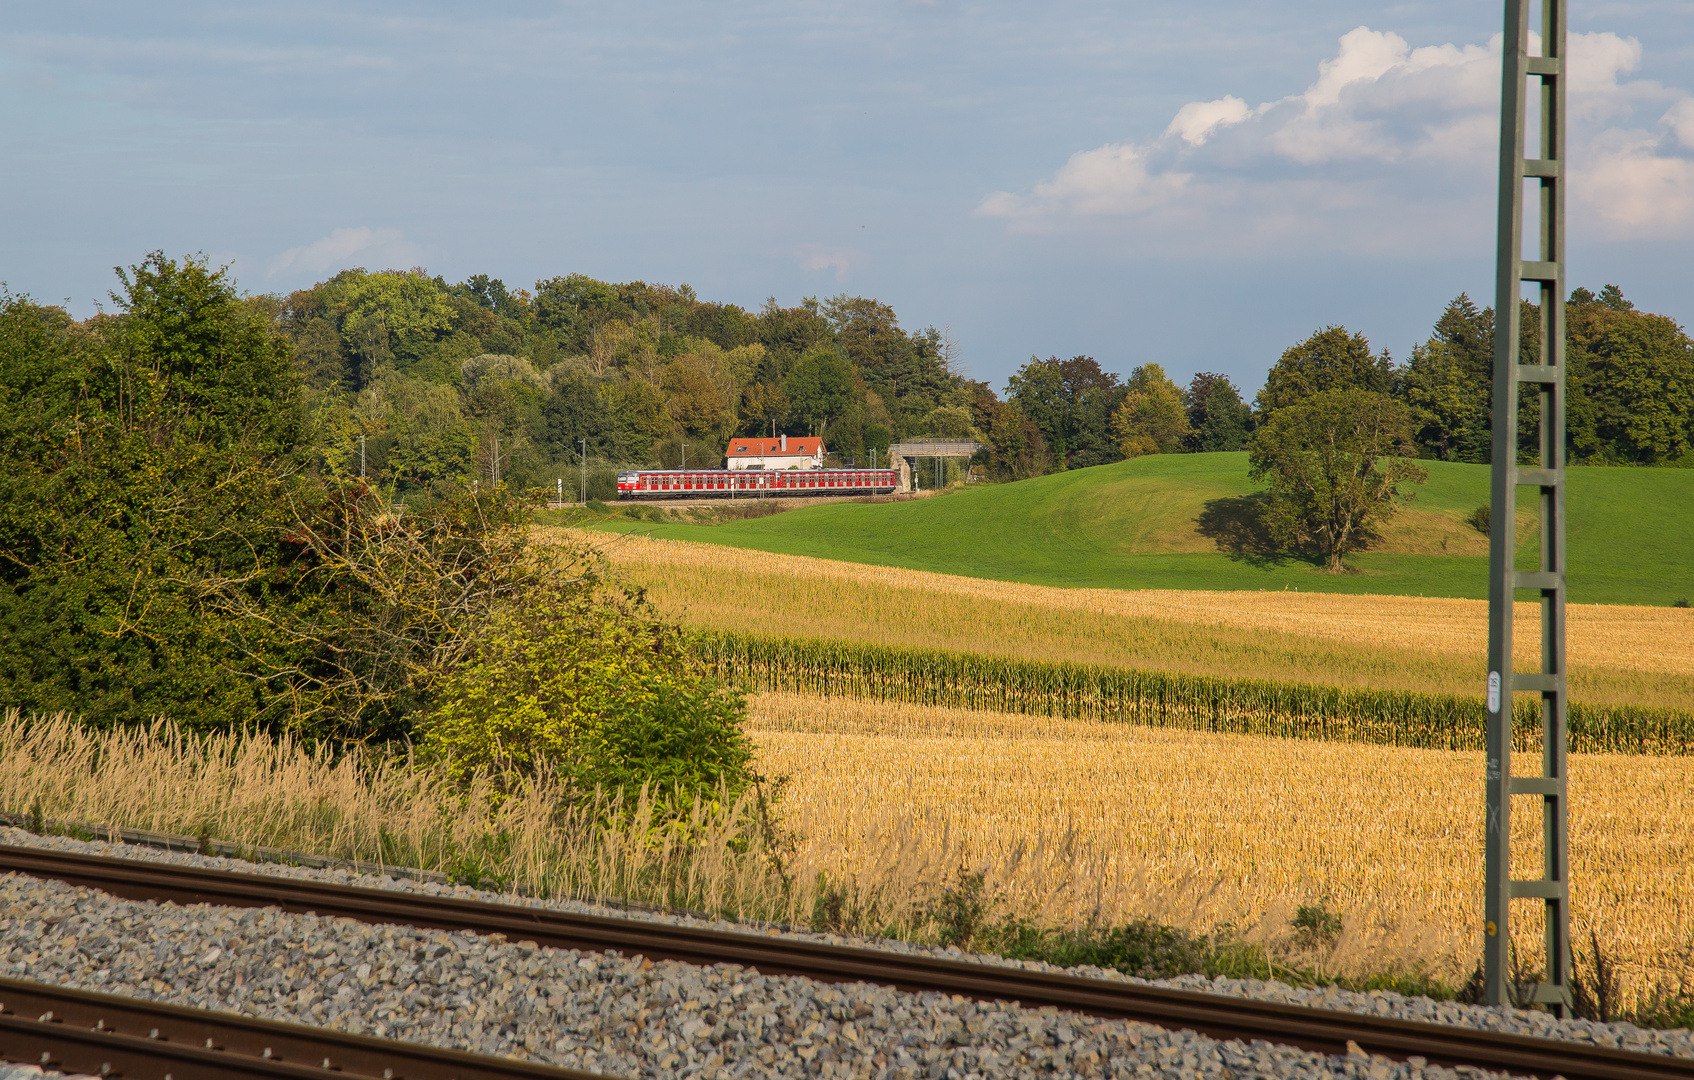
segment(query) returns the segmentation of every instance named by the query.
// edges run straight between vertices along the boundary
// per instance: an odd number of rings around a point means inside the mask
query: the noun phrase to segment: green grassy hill
[[[984,485],[922,500],[880,504],[843,503],[716,525],[634,523],[617,518],[605,528],[756,549],[1055,586],[1196,589],[1290,589],[1467,597],[1485,597],[1487,541],[1464,520],[1488,499],[1488,467],[1428,461],[1429,481],[1387,529],[1375,549],[1349,558],[1354,573],[1331,577],[1309,559],[1267,554],[1246,510],[1258,488],[1247,480],[1245,453],[1155,456],[1003,485]],[[1694,470],[1572,468],[1568,474],[1567,506],[1571,602],[1664,604],[1694,596]],[[1519,560],[1535,557],[1528,501],[1519,510],[1519,533],[1530,540]]]

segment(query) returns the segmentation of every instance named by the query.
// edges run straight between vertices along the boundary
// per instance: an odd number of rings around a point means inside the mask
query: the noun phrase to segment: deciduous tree
[[[830,421],[844,414],[854,399],[853,365],[833,348],[817,348],[800,357],[785,380],[782,388],[790,403],[790,417],[805,428],[808,434],[823,437]]]
[[[1324,559],[1329,573],[1342,573],[1344,556],[1363,547],[1371,539],[1375,526],[1395,514],[1399,503],[1414,497],[1407,485],[1425,482],[1427,473],[1408,459],[1417,453],[1411,434],[1411,417],[1405,406],[1384,394],[1351,388],[1322,391],[1279,409],[1256,434],[1250,452],[1250,477],[1269,485],[1272,497],[1265,522],[1286,545],[1311,544]]]
[[[1055,356],[1043,361],[1035,356],[1007,381],[1008,399],[1041,430],[1059,468],[1080,468],[1114,461],[1122,457],[1111,429],[1111,420],[1127,391],[1115,374],[1105,372],[1094,358],[1080,354],[1062,362]]]
[[[1570,413],[1574,450],[1598,459],[1651,465],[1673,460],[1689,453],[1694,432],[1694,341],[1669,317],[1637,312],[1612,285],[1612,303],[1607,303],[1604,291],[1599,302],[1568,308],[1571,369],[1580,375],[1581,405]]]
[[[1304,341],[1287,349],[1268,373],[1266,383],[1257,396],[1257,406],[1262,416],[1268,417],[1276,411],[1323,391],[1338,389],[1359,389],[1379,393],[1389,393],[1393,388],[1393,364],[1387,353],[1373,355],[1363,334],[1350,333],[1342,326],[1332,325],[1314,333]]]
[[[1252,417],[1250,408],[1241,399],[1238,388],[1224,375],[1200,371],[1195,375],[1182,395],[1192,433],[1189,437],[1190,447],[1199,452],[1239,451],[1245,447],[1250,431]]]
[[[1122,455],[1127,458],[1153,454],[1181,452],[1186,440],[1192,433],[1179,389],[1165,374],[1161,364],[1147,364],[1135,368],[1126,384],[1126,393],[1112,420],[1114,434],[1118,439]]]

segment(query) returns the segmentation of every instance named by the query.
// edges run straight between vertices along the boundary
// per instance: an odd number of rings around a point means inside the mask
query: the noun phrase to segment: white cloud
[[[1217,128],[1241,123],[1249,118],[1250,112],[1244,100],[1232,96],[1227,96],[1215,101],[1190,103],[1183,106],[1167,128],[1165,135],[1179,135],[1185,142],[1196,146],[1204,144],[1209,135]]]
[[[1694,98],[1684,98],[1672,106],[1663,116],[1662,121],[1671,131],[1684,148],[1694,151]]]
[[[422,262],[421,248],[405,239],[399,230],[362,227],[340,228],[311,243],[287,250],[272,260],[267,268],[266,278],[295,274],[314,275],[359,265],[374,268],[408,267]]]
[[[1694,221],[1694,160],[1660,154],[1664,140],[1645,132],[1608,132],[1573,179],[1573,187],[1580,191],[1585,208],[1605,222],[1613,234],[1626,237],[1660,237],[1693,231]]]
[[[801,267],[808,271],[819,271],[833,269],[837,283],[844,281],[849,271],[863,266],[869,261],[864,252],[849,248],[827,248],[815,242],[799,246],[794,253]]]
[[[1121,142],[1075,153],[1057,172],[1025,193],[997,192],[983,198],[975,211],[1020,231],[1085,230],[1127,240],[1139,249],[1179,253],[1314,250],[1415,254],[1479,250],[1491,243],[1499,128],[1500,34],[1486,44],[1413,46],[1397,34],[1361,26],[1344,35],[1305,90],[1253,106],[1233,95],[1183,105],[1160,136],[1146,143]],[[1629,77],[1642,64],[1641,42],[1606,32],[1569,36],[1569,212],[1574,226],[1612,238],[1694,232],[1694,99],[1687,91]]]
[[[1073,155],[1051,180],[1037,185],[1028,197],[1002,192],[987,197],[979,209],[980,213],[1017,219],[1039,218],[1056,214],[1086,217],[1145,214],[1167,208],[1178,198],[1190,177],[1180,173],[1162,172],[1156,175],[1149,170],[1146,151],[1133,145],[1111,145]]]

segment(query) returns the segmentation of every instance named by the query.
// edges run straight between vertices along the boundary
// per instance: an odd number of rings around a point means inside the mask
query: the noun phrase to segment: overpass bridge
[[[913,490],[913,474],[918,458],[940,458],[961,457],[968,460],[978,451],[987,448],[969,439],[943,438],[910,439],[889,447],[889,460],[899,470],[900,478],[899,491],[906,492]]]

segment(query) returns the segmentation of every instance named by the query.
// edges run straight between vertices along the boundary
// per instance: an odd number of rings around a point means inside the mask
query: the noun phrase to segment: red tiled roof
[[[813,436],[788,437],[788,450],[781,449],[781,439],[761,438],[732,439],[726,451],[725,457],[758,456],[813,456],[823,451],[820,441]]]

